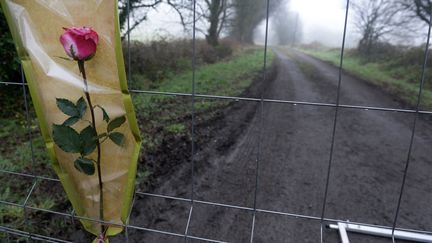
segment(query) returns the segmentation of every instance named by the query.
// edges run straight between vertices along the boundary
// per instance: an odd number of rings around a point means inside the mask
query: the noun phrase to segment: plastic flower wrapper
[[[78,216],[83,216],[81,220],[86,230],[99,237],[99,242],[105,241],[106,237],[119,233],[123,229],[117,224],[124,224],[130,212],[140,145],[139,131],[127,87],[119,31],[116,0],[79,0],[75,1],[19,0],[0,0],[10,26],[24,70],[43,136],[55,170]]]

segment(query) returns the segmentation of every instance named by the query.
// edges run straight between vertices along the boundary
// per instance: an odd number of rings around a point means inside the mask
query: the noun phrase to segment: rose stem
[[[85,88],[84,90],[87,101],[90,108],[92,122],[92,126],[96,135],[97,135],[97,131],[96,127],[95,116],[90,96],[89,92],[84,63],[84,61],[78,61],[78,65],[83,78]],[[104,220],[103,205],[103,185],[101,173],[101,162],[100,164],[101,147],[99,141],[100,140],[96,140],[97,150],[97,164],[96,162],[97,168],[99,185],[100,195],[99,200],[100,198],[100,206],[99,210],[100,216],[100,220],[102,221]],[[101,235],[104,235],[105,233],[104,225],[101,222]]]

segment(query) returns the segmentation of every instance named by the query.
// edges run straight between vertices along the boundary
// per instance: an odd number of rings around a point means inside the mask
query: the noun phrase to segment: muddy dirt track
[[[254,204],[256,160],[259,156],[258,182],[256,204],[259,209],[263,209],[315,216],[321,216],[335,108],[275,103],[264,103],[262,111],[260,103],[238,101],[225,111],[220,121],[207,127],[217,134],[207,145],[198,148],[195,165],[195,199],[252,208]],[[341,109],[339,113],[325,217],[350,221],[391,226],[393,222],[407,154],[414,114],[353,109]],[[337,90],[338,70],[330,65],[298,52],[287,53],[276,51],[278,60],[274,79],[252,86],[249,95],[259,97],[261,91],[264,98],[329,103],[335,103]],[[422,116],[418,123],[405,190],[397,227],[432,231],[432,126],[429,117]],[[249,242],[253,215],[252,211],[194,203],[188,234],[195,236],[230,242]],[[184,234],[191,203],[143,196],[136,197],[130,224]],[[257,213],[253,242],[320,242],[320,221],[261,213]],[[363,81],[344,74],[342,80],[340,104],[402,108],[406,107],[386,93]],[[166,176],[153,193],[190,198],[190,164],[186,164]],[[154,233],[145,233],[129,229],[129,242],[185,242],[182,238]],[[350,234],[350,242],[392,242],[386,239]],[[324,242],[340,242],[336,231],[326,229],[324,233]],[[189,238],[188,242],[203,242]],[[125,240],[119,236],[118,241]]]

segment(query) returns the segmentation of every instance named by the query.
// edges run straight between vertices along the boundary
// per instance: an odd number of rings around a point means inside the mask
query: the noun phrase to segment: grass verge
[[[412,107],[416,106],[419,89],[419,85],[421,78],[421,66],[416,65],[408,66],[395,66],[391,61],[371,62],[365,62],[362,58],[357,56],[348,50],[344,57],[343,68],[347,73],[365,80],[396,96],[402,101]],[[319,50],[307,49],[301,49],[301,51],[309,55],[329,63],[335,66],[339,66],[340,56],[340,50],[338,49]],[[432,109],[432,84],[427,82],[423,91],[420,105],[421,109],[430,110]]]

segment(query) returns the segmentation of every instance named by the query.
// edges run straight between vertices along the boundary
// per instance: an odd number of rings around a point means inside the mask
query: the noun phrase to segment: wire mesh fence
[[[128,243],[130,231],[139,231],[166,236],[185,242],[192,240],[200,242],[226,242],[219,239],[211,239],[192,234],[190,228],[193,213],[197,206],[212,206],[246,212],[252,215],[250,225],[249,238],[251,243],[254,242],[254,235],[257,231],[256,219],[259,214],[290,218],[314,222],[319,222],[321,231],[319,236],[323,243],[323,231],[328,223],[343,223],[347,221],[334,218],[326,217],[326,209],[332,176],[333,156],[335,150],[336,134],[341,116],[341,110],[359,110],[371,112],[375,111],[407,114],[412,117],[410,140],[401,182],[397,197],[397,206],[394,210],[395,214],[392,226],[375,225],[359,222],[349,222],[357,225],[378,227],[391,230],[393,243],[395,239],[395,230],[427,234],[431,234],[432,232],[397,227],[398,218],[406,185],[406,179],[409,169],[414,138],[418,121],[420,115],[431,115],[432,111],[419,109],[424,87],[431,27],[430,23],[424,54],[423,64],[416,105],[414,109],[403,109],[374,106],[352,105],[342,104],[340,100],[341,90],[343,83],[343,65],[348,18],[350,11],[350,4],[348,0],[346,2],[343,36],[340,55],[335,103],[311,102],[295,100],[273,99],[266,98],[262,95],[258,98],[201,94],[196,89],[197,78],[195,74],[197,66],[196,42],[197,38],[196,33],[196,0],[192,0],[193,10],[193,48],[191,87],[191,93],[167,92],[136,89],[130,89],[130,93],[139,95],[158,96],[171,96],[177,98],[185,97],[190,99],[191,122],[190,173],[191,178],[190,197],[181,197],[144,192],[137,189],[135,193],[135,198],[140,197],[155,198],[184,203],[188,205],[187,219],[182,233],[161,230],[143,227],[130,223],[129,218],[125,225],[117,225],[125,228],[124,238]],[[260,141],[256,146],[255,173],[255,187],[252,207],[196,199],[196,188],[194,188],[196,143],[196,109],[196,99],[252,102],[259,104],[258,138],[263,137],[265,104],[278,104],[286,106],[311,107],[326,107],[334,110],[331,133],[330,149],[325,176],[324,192],[320,216],[315,216],[294,212],[271,210],[258,207],[256,198],[259,193],[259,175],[263,157]],[[41,185],[46,182],[59,184],[60,180],[44,175],[37,174],[34,169],[36,164],[32,140],[34,136],[30,128],[31,122],[25,78],[22,73],[22,83],[14,82],[0,82],[3,85],[11,85],[22,86],[27,130],[31,156],[30,167],[32,173],[24,173],[1,169],[0,172],[6,175],[22,178],[31,182],[23,200],[19,202],[0,201],[1,205],[19,208],[23,210],[26,225],[31,224],[31,219],[27,216],[28,212],[43,212],[55,216],[61,217],[75,224],[75,220],[81,219],[114,225],[110,222],[104,222],[98,219],[82,217],[77,215],[73,211],[61,212],[30,205],[29,201]],[[4,233],[6,241],[25,238],[31,241],[58,242],[70,242],[60,238],[45,236],[37,233],[20,230],[0,225],[0,232]],[[267,11],[265,26],[265,34],[263,68],[263,73],[266,74],[268,69],[267,56],[269,49],[268,39],[269,33],[269,5],[271,0],[266,0]],[[126,58],[130,68],[131,64],[130,50],[130,32],[128,31]],[[130,29],[130,5],[128,0],[128,18],[127,25]],[[131,69],[127,69],[129,79],[131,76]],[[264,75],[264,81],[268,78]]]

